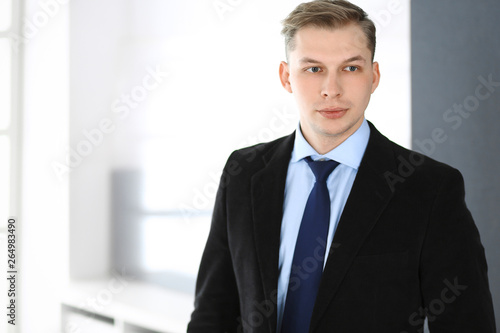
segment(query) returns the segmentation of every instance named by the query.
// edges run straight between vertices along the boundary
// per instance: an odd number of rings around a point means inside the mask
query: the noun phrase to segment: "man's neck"
[[[324,155],[331,151],[340,145],[359,129],[365,119],[363,117],[360,122],[346,131],[342,133],[335,135],[323,135],[314,133],[313,135],[309,135],[302,130],[301,131],[305,139],[320,155]]]

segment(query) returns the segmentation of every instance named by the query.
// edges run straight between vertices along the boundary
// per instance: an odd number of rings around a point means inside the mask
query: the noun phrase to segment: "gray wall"
[[[497,327],[500,323],[500,118],[500,0],[418,0],[411,3],[412,53],[412,113],[413,149],[423,152],[435,159],[448,163],[461,171],[465,179],[467,204],[473,215],[481,235],[488,262],[490,285],[495,307]],[[483,84],[490,80],[497,82],[496,86]]]

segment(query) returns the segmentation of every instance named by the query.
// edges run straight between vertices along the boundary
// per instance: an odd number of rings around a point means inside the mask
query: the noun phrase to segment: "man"
[[[280,77],[283,87],[295,96],[300,114],[300,125],[292,135],[267,143],[236,151],[230,157],[223,172],[214,210],[211,230],[199,270],[195,307],[187,332],[298,332],[395,332],[423,332],[423,319],[427,318],[431,332],[496,332],[484,252],[477,230],[464,201],[464,186],[461,174],[455,169],[392,143],[364,119],[364,112],[380,80],[379,65],[373,61],[375,46],[375,28],[362,9],[346,1],[318,0],[300,5],[282,22],[288,60],[280,64]]]

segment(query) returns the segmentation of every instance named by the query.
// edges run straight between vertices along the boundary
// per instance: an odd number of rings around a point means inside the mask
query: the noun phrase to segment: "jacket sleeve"
[[[488,283],[487,266],[484,249],[481,243],[478,231],[470,213],[465,204],[464,182],[461,174],[455,168],[447,171],[443,178],[435,197],[422,249],[420,264],[420,274],[422,298],[425,308],[420,310],[427,316],[430,333],[454,332],[496,333],[495,321],[491,296]]]
[[[212,333],[236,332],[239,314],[239,300],[231,255],[228,243],[226,203],[226,187],[231,183],[231,175],[227,171],[230,158],[224,169],[217,193],[210,231],[200,266],[196,285],[195,306],[187,331],[189,333],[201,332],[206,333]]]

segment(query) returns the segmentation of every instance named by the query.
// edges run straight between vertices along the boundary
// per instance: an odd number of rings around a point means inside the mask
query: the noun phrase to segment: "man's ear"
[[[280,80],[283,87],[290,93],[292,93],[292,90],[291,85],[289,80],[290,74],[289,70],[289,66],[286,62],[282,61],[281,61],[279,69]]]
[[[379,84],[380,80],[380,73],[379,66],[378,62],[373,62],[373,75],[372,88],[371,93],[373,93],[375,91]]]

